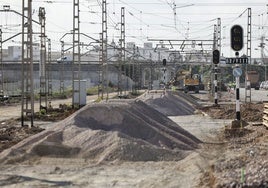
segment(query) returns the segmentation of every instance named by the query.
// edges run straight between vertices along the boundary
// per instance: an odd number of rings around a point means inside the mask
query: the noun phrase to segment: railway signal
[[[219,50],[214,50],[213,53],[213,62],[214,64],[218,64],[220,61],[220,54]]]
[[[240,109],[240,93],[239,89],[240,81],[240,77],[242,73],[241,69],[239,68],[238,63],[243,64],[247,64],[248,62],[247,58],[239,58],[239,52],[243,47],[243,28],[239,25],[234,25],[231,29],[230,33],[231,35],[231,48],[235,51],[236,57],[237,58],[232,58],[227,61],[227,62],[231,63],[235,63],[237,65],[235,69],[233,70],[233,74],[236,78],[236,118],[239,122],[241,120]]]
[[[234,25],[231,29],[231,48],[235,51],[240,51],[243,47],[243,28],[239,25]]]
[[[163,58],[163,66],[166,66],[166,62],[167,63],[165,58],[164,60]]]

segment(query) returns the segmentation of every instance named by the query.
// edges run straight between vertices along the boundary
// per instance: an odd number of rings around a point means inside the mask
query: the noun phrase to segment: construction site
[[[86,0],[38,1],[26,0],[2,1],[0,5],[0,153],[0,187],[85,187],[100,188],[113,187],[124,188],[129,187],[180,188],[268,188],[268,92],[264,84],[267,80],[266,67],[266,22],[267,4],[263,2],[178,2],[174,0],[168,1],[149,2],[139,1],[135,2],[116,0],[109,2],[105,0],[90,1]],[[206,14],[212,7],[219,12]],[[235,15],[231,22],[225,15]],[[259,12],[257,16],[251,11]],[[237,15],[238,8],[242,13]],[[184,23],[183,19],[191,19]]]
[[[233,128],[232,123],[235,116],[234,106],[227,105],[207,106],[202,105],[207,99],[208,94],[203,93],[192,96],[161,91],[147,92],[135,99],[112,99],[104,103],[91,103],[66,118],[58,117],[53,120],[44,118],[37,121],[38,126],[30,128],[20,126],[19,118],[2,121],[0,132],[1,144],[0,165],[1,171],[0,185],[4,187],[14,186],[25,187],[156,187],[238,187],[242,186],[253,187],[267,187],[267,144],[268,140],[267,129],[262,125],[263,111],[263,103],[242,105],[242,114],[248,124],[243,127]],[[1,115],[3,110],[9,106],[1,107]],[[196,95],[201,95],[200,99]]]

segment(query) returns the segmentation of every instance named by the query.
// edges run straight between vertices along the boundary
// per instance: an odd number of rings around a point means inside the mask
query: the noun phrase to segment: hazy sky
[[[107,0],[108,18],[108,41],[114,40],[117,44],[120,34],[120,13],[121,7],[125,7],[126,25],[126,42],[134,42],[141,47],[149,39],[183,39],[187,38],[192,40],[199,39],[213,39],[213,25],[217,23],[217,18],[221,18],[222,30],[222,53],[228,57],[233,56],[233,52],[230,47],[230,28],[236,24],[240,24],[244,29],[245,38],[247,34],[247,13],[246,9],[250,7],[252,10],[252,56],[259,56],[260,51],[255,49],[259,45],[261,35],[265,35],[268,29],[267,16],[267,0],[226,0],[222,1],[218,0],[208,0],[204,1],[198,0],[140,0]],[[38,21],[38,11],[39,7],[45,7],[46,13],[46,33],[48,37],[52,39],[52,50],[60,50],[60,38],[65,34],[72,30],[73,13],[72,9],[73,5],[73,0],[33,0],[33,18]],[[98,39],[101,31],[101,0],[80,0],[80,8],[81,32]],[[1,12],[0,23],[3,33],[3,40],[21,31],[21,17],[13,13]],[[11,9],[22,13],[22,0],[0,0],[0,6],[2,10],[3,5],[10,5]],[[21,37],[17,37],[5,44],[15,45],[19,45]],[[62,39],[67,43],[71,43],[72,39],[70,35]],[[81,42],[90,43],[89,39],[82,37]],[[38,32],[40,30],[38,25],[34,24],[34,31]],[[38,41],[40,36],[36,35],[33,40]],[[240,53],[246,53],[246,47]]]

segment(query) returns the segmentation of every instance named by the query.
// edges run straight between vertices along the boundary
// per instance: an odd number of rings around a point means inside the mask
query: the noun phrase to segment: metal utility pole
[[[252,26],[251,22],[252,24],[251,20],[252,20],[251,8],[248,8],[248,17],[247,32],[247,56],[249,60],[249,64],[251,64],[251,37],[252,39],[251,34],[251,30]]]
[[[30,127],[33,127],[34,111],[34,99],[33,78],[33,58],[32,37],[32,0],[23,0],[22,3],[23,16],[22,17],[22,79],[21,88],[22,96],[21,101],[22,105],[21,112],[21,126],[25,126],[26,117],[30,118]]]
[[[218,67],[216,63],[214,63],[214,100],[215,105],[218,105],[218,77],[217,73],[218,71]],[[214,51],[218,49],[218,33],[220,22],[219,18],[218,21],[218,25],[214,25],[214,37],[213,54],[214,52]],[[220,52],[219,55],[220,57]]]
[[[149,84],[148,89],[151,90],[153,89],[152,85],[153,81],[152,82],[153,77],[152,76],[153,64],[151,51],[149,55],[150,63],[150,71],[149,80]]]
[[[265,42],[264,44],[265,37],[263,34],[261,37],[260,49],[261,47],[261,59],[264,65],[265,71],[264,78],[265,82],[267,79],[266,66],[266,62],[264,58],[265,58],[264,47],[265,49]]]
[[[48,87],[46,88],[48,88],[47,92],[48,96],[47,94],[48,98],[48,105],[49,103],[48,107],[50,108],[51,107],[52,93],[52,82],[51,67],[51,41],[48,37],[47,41],[48,43],[47,60],[47,64],[46,68],[47,78]]]
[[[80,17],[79,0],[74,0],[73,3],[73,53],[72,72],[72,104],[73,108],[76,107],[80,107],[81,102],[80,101],[80,83],[81,77],[80,73],[81,73],[80,69],[81,69],[80,63],[81,59],[80,54]],[[79,82],[77,83],[79,84],[75,85],[75,81]],[[77,67],[76,65],[77,63]],[[77,99],[76,97],[77,95]]]
[[[102,55],[101,53],[102,69],[102,98],[103,100],[103,95],[104,89],[107,93],[106,100],[108,100],[108,72],[107,55],[107,41],[108,43],[107,34],[107,4],[106,0],[103,0],[102,3],[102,32],[101,43],[102,41],[101,49]],[[105,87],[104,85],[105,83]]]
[[[217,50],[221,51],[221,18],[218,18],[217,21]]]
[[[121,57],[121,61],[123,65],[124,69],[123,67],[123,74],[125,79],[127,79],[126,68],[126,63],[125,46],[126,43],[125,38],[125,7],[121,7],[121,37],[120,41]],[[125,96],[126,94],[126,89],[124,89],[125,91]],[[124,88],[125,86],[125,81],[124,83]]]
[[[121,33],[119,41],[120,46],[119,59],[120,62],[119,67],[119,79],[118,88],[120,87],[119,95],[121,96],[122,95],[122,91],[123,87],[124,87],[122,83],[123,83],[122,75],[124,75],[126,78],[125,70],[126,66],[125,68],[125,8],[123,7],[121,7]]]
[[[102,66],[103,62],[102,58],[102,33],[99,33],[100,41],[100,48],[101,50],[99,50],[99,76],[98,91],[98,97],[100,97],[100,90],[101,92],[101,99],[103,99],[103,73],[102,68],[103,70]]]
[[[3,67],[4,69],[3,62],[3,56],[2,41],[2,31],[0,28],[0,62],[1,70],[0,74],[1,74],[0,78],[1,80],[0,91],[0,95],[4,95],[4,72]]]
[[[39,66],[40,86],[39,101],[40,99],[40,110],[45,109],[47,109],[47,82],[46,63],[46,42],[45,23],[45,9],[44,7],[40,7],[39,10],[39,21],[41,26],[40,45],[40,62]]]
[[[134,44],[133,49],[133,56],[130,60],[130,77],[134,82],[134,86],[136,81],[134,77],[135,69],[135,64],[134,66],[135,62],[136,51],[136,47]],[[133,84],[132,86],[132,93],[134,91]]]
[[[64,93],[64,60],[63,62],[64,58],[64,41],[61,41],[61,59],[59,67],[60,66],[59,70],[60,69],[59,75],[60,79],[60,94],[63,95]]]
[[[136,70],[135,74],[136,86],[135,90],[139,90],[141,86],[141,72],[140,68],[142,66],[140,66],[141,64],[139,60],[138,60],[136,64]],[[135,57],[139,58],[140,56],[140,51],[138,47],[137,46],[136,52],[137,50],[137,56]]]
[[[217,21],[217,50],[220,52],[219,57],[220,59],[221,55],[221,18],[218,18]],[[217,81],[217,97],[219,97],[218,93],[219,93],[221,87],[218,86],[219,85],[218,83],[220,82],[218,82],[220,75],[220,67],[219,69],[218,64],[214,64],[215,68],[215,80]]]
[[[247,56],[249,64],[251,64],[251,16],[252,18],[251,13],[251,8],[248,8],[248,15],[247,32]],[[246,79],[248,78],[245,75],[245,102],[251,102],[251,92],[250,81]],[[246,70],[245,70],[247,74],[248,68],[246,64]]]
[[[218,46],[217,39],[217,26],[218,25],[214,24],[214,28],[213,37],[213,50],[216,50]]]

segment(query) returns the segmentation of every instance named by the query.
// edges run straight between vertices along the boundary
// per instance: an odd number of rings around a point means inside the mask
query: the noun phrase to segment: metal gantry
[[[81,59],[80,54],[80,17],[79,0],[74,0],[73,3],[73,52],[72,71],[72,104],[73,108],[76,107],[80,107],[81,103],[80,102],[80,85],[81,75],[80,67],[81,69],[80,63]],[[74,84],[77,83],[77,85]]]
[[[34,98],[33,77],[33,61],[32,56],[33,58],[32,36],[32,0],[23,0],[22,3],[23,16],[22,17],[22,73],[21,94],[21,104],[22,102],[21,109],[21,125],[25,127],[25,122],[27,119],[25,118],[30,118],[30,125],[28,126],[32,127],[33,125],[34,113]]]
[[[182,52],[186,52],[185,47],[190,45],[191,46],[192,46],[194,42],[195,46],[200,46],[204,51],[203,47],[207,46],[207,47],[211,48],[209,47],[213,46],[213,44],[214,40],[212,39],[197,40],[187,39],[148,39],[148,41],[157,42],[159,43],[157,44],[154,50],[155,51],[160,47],[166,46],[170,46],[172,48],[176,48],[174,47],[179,46],[179,50],[175,51],[182,53]],[[161,57],[159,60],[160,61]],[[209,50],[211,50],[210,48]],[[217,43],[216,44],[217,46]]]
[[[44,109],[47,110],[47,75],[46,70],[47,72],[46,63],[46,38],[45,21],[46,19],[45,14],[45,9],[44,7],[40,7],[39,10],[39,21],[41,26],[40,43],[40,60],[39,67],[40,89],[39,96],[40,106],[40,110]]]

